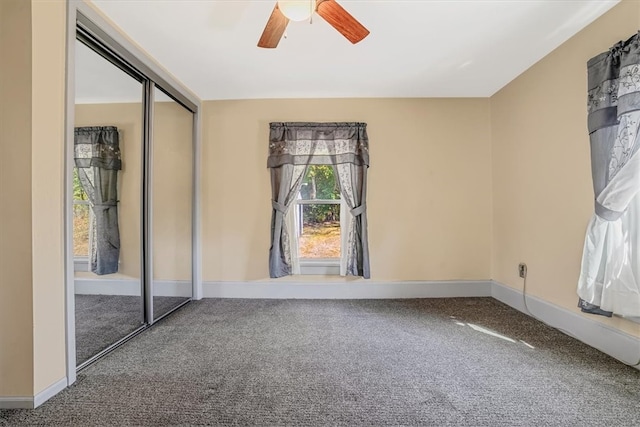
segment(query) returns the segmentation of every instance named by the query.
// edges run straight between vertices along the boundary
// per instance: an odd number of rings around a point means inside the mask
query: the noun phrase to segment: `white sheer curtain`
[[[597,306],[602,310],[611,312],[625,316],[640,316],[640,256],[638,252],[640,248],[640,198],[635,190],[636,195],[626,207],[624,215],[614,221],[605,220],[596,215],[590,221],[585,242],[581,273],[579,281],[579,296],[590,304]],[[640,157],[637,153],[634,167],[638,168]],[[614,185],[609,189],[615,193]]]
[[[589,80],[589,126],[591,146],[592,170],[595,198],[595,212],[588,225],[584,246],[581,270],[578,285],[579,305],[583,311],[609,316],[613,313],[625,316],[640,316],[640,54],[640,41],[637,34],[626,41],[618,43],[608,51],[593,58],[588,62]]]
[[[293,232],[297,234],[301,228],[300,219],[298,212],[298,206],[296,203],[292,203],[288,208],[284,218],[285,220],[287,237],[289,244],[289,252],[288,259],[290,260],[291,270],[291,274],[298,275],[296,274],[301,274],[301,269],[299,257],[299,236],[292,236]]]
[[[347,276],[347,269],[349,249],[350,236],[349,229],[352,223],[352,219],[353,217],[349,211],[348,206],[345,202],[343,197],[341,203],[340,218],[341,240],[341,248],[340,267],[339,271],[341,276]]]

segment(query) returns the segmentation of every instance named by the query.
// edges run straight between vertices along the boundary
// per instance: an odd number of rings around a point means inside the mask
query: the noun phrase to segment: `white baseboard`
[[[74,278],[74,284],[75,294],[92,295],[112,295],[135,296],[139,296],[142,294],[141,289],[141,281],[132,279],[105,279],[83,278]]]
[[[65,376],[41,392],[32,397],[0,397],[0,409],[32,409],[36,408],[67,387],[67,379]]]
[[[36,408],[44,403],[52,397],[58,393],[66,388],[68,384],[67,378],[64,377],[41,392],[37,394],[34,398],[34,408]]]
[[[34,409],[34,397],[0,397],[0,409]]]
[[[187,297],[187,298],[192,296],[192,283],[189,281],[175,281],[157,280],[153,282],[154,292],[154,296],[182,297]]]
[[[290,280],[286,281],[273,280],[262,282],[203,282],[203,297],[208,298],[242,298],[265,299],[388,299],[421,298],[472,297],[491,297],[491,281],[416,281],[376,282],[364,280],[326,282],[294,281]]]
[[[141,296],[141,281],[133,279],[107,279],[85,278],[74,278],[75,294],[88,295],[108,295],[137,296]],[[154,290],[154,296],[167,296],[190,297],[192,290],[192,284],[188,281],[177,281],[157,280],[153,282]]]
[[[640,369],[640,365],[636,365],[640,359],[640,339],[591,318],[578,312],[574,312],[532,296],[527,296],[527,307],[525,307],[522,291],[507,286],[498,282],[493,281],[491,295],[496,299],[561,331],[572,337],[629,365],[636,364],[635,368]]]

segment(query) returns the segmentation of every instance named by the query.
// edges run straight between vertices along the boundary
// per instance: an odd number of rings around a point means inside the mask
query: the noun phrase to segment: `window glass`
[[[90,208],[88,198],[86,194],[82,188],[77,174],[77,170],[74,167],[73,176],[73,245],[75,257],[87,257],[89,253],[89,241],[90,219]]]
[[[300,195],[300,199],[305,200],[340,200],[340,193],[335,179],[333,166],[329,165],[313,165],[310,166],[301,186]]]
[[[301,229],[299,235],[299,254],[300,258],[339,258],[341,254],[340,204],[306,204],[300,206],[302,213]]]
[[[298,246],[299,250],[298,254],[300,259],[317,259],[340,258],[341,254],[340,205],[340,194],[334,174],[334,168],[330,165],[310,165],[302,184],[296,208],[297,235],[299,239]]]

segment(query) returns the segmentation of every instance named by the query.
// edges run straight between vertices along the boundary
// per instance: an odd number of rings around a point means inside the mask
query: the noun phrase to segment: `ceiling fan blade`
[[[285,31],[289,21],[280,10],[277,2],[261,36],[257,46],[263,48],[276,48]]]
[[[367,29],[341,6],[334,0],[317,0],[317,13],[345,37],[354,44],[357,43],[366,37],[370,33]]]

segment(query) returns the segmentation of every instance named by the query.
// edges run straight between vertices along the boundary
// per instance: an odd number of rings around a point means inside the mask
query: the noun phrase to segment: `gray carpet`
[[[209,299],[192,303],[83,371],[74,385],[35,410],[0,410],[0,425],[71,425],[75,426],[114,425],[162,426],[167,425],[312,425],[529,426],[640,426],[640,371],[633,369],[490,298],[460,298],[456,299],[323,301],[315,300],[227,300]],[[512,340],[489,335],[490,330]]]
[[[142,297],[110,295],[75,295],[76,329],[76,363],[79,365],[98,353],[142,326],[144,321]],[[178,297],[154,297],[154,310],[157,315],[162,315],[186,299]]]

